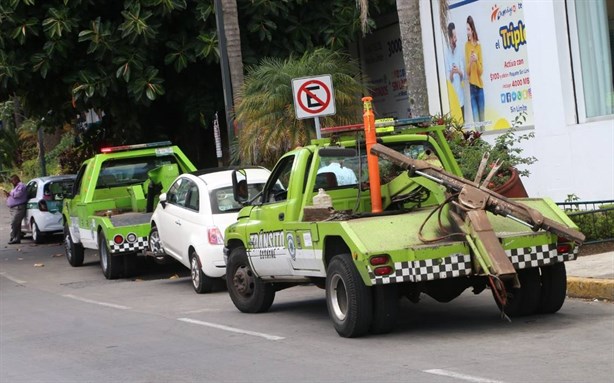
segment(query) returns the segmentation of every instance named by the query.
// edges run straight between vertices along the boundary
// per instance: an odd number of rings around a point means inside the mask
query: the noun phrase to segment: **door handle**
[[[284,221],[285,215],[283,212],[281,213],[279,213],[278,217],[279,221]]]
[[[174,222],[176,223],[176,224],[180,226],[181,226],[181,222],[178,220]]]

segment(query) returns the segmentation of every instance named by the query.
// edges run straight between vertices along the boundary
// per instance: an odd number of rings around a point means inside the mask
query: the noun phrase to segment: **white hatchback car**
[[[167,255],[173,257],[191,270],[191,277],[194,289],[198,293],[210,292],[225,274],[225,264],[223,252],[223,234],[226,228],[236,220],[242,205],[234,200],[232,185],[232,170],[217,168],[182,174],[172,184],[167,193],[160,194],[160,201],[152,215],[149,239],[149,250],[155,254]],[[261,167],[246,168],[249,197],[253,198],[261,192],[271,172]]]
[[[76,176],[77,175],[59,175],[36,178],[29,181],[26,186],[28,199],[27,204],[26,215],[22,223],[22,232],[27,234],[31,233],[33,241],[40,244],[46,234],[57,233],[62,232],[63,228],[62,213],[61,215],[63,200],[65,195],[71,192]]]

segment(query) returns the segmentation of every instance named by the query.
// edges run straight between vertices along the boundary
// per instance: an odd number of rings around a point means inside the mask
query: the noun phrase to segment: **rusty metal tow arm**
[[[516,272],[512,264],[509,260],[486,215],[486,211],[509,218],[529,227],[534,231],[543,230],[550,231],[558,236],[566,238],[580,245],[585,239],[584,235],[578,231],[567,227],[545,217],[538,211],[521,203],[510,200],[485,187],[486,181],[480,186],[477,182],[473,182],[454,175],[427,162],[409,158],[392,149],[380,144],[375,144],[371,149],[372,153],[385,158],[409,171],[410,175],[420,175],[445,186],[449,193],[458,196],[451,201],[456,208],[448,210],[453,222],[464,234],[477,259],[477,272],[493,275],[498,279],[507,280],[513,279],[513,286],[519,286]],[[493,177],[490,173],[487,178]]]

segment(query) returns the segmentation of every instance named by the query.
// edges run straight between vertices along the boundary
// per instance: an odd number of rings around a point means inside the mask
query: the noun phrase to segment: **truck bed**
[[[116,227],[136,225],[145,224],[150,222],[151,217],[153,213],[127,212],[129,213],[124,213],[113,215],[109,218],[112,224]]]

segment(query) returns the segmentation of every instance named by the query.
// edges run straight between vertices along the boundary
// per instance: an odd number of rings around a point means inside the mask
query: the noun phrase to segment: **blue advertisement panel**
[[[529,64],[527,56],[527,27],[524,19],[523,1],[463,0],[448,0],[448,9],[446,31],[444,38],[444,61],[451,116],[468,128],[488,131],[511,127],[515,118],[522,113],[526,119],[522,125],[533,125],[532,99]]]

